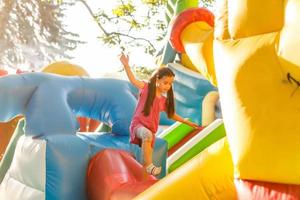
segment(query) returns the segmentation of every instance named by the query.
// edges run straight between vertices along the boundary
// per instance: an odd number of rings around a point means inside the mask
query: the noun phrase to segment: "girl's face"
[[[163,78],[157,80],[157,89],[160,91],[158,92],[164,93],[168,92],[170,89],[172,85],[174,80],[174,76],[166,76],[162,77]]]

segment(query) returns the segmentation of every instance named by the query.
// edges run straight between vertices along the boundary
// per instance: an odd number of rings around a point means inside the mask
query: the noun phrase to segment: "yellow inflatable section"
[[[77,65],[70,63],[66,61],[58,61],[48,65],[41,69],[42,72],[49,73],[57,74],[61,75],[70,76],[89,76],[88,72],[83,68]]]
[[[222,139],[185,164],[181,167],[170,174],[166,177],[135,198],[135,200],[140,200],[149,199],[154,200],[171,199],[175,200],[188,199],[196,199],[207,200],[216,199],[220,200],[237,199],[237,194],[233,180],[233,165],[228,144],[226,139]]]
[[[182,53],[181,56],[181,60],[180,60],[182,65],[189,69],[193,71],[198,72],[198,70],[194,64],[192,62],[186,53]]]
[[[215,16],[215,30],[209,27],[205,28],[197,22],[190,23],[182,33],[181,41],[189,58],[202,74],[214,83],[218,85],[224,121],[233,158],[236,178],[274,182],[281,183],[300,184],[300,128],[299,124],[300,114],[300,58],[299,54],[300,42],[300,0],[277,1],[269,0],[219,0]]]
[[[210,81],[213,85],[217,86],[217,83],[215,73],[213,55],[212,47],[213,41],[213,27],[202,21],[196,22],[190,24],[182,31],[180,39],[185,49],[185,51],[193,65],[197,70],[199,72]]]
[[[213,122],[216,118],[216,105],[218,104],[219,98],[219,93],[216,91],[209,91],[211,92],[207,93],[203,100],[202,105],[202,121],[201,123],[203,127],[207,126]]]
[[[218,86],[224,122],[227,134],[228,146],[225,139],[218,142],[138,196],[137,199],[246,199],[256,199],[299,199],[300,171],[300,128],[299,124],[300,116],[300,57],[299,53],[300,43],[300,0],[275,1],[271,0],[219,0],[215,15],[215,28],[205,27],[203,23],[193,22],[184,29],[181,34],[181,41],[187,56],[201,73]],[[241,193],[244,188],[239,188],[239,184],[234,185],[234,180],[241,182],[254,180],[254,184],[250,186],[247,194]],[[264,196],[255,196],[260,194]]]
[[[289,82],[287,77],[288,73],[296,80],[300,80],[300,56],[295,52],[299,52],[300,42],[299,29],[300,11],[300,2],[295,0],[279,1],[240,0],[240,1],[229,0],[221,5],[223,12],[216,13],[216,30],[214,44],[214,52],[215,66],[224,120],[235,166],[235,177],[246,179],[283,183],[300,184],[300,128],[299,124],[300,114],[300,91],[294,82]],[[229,15],[221,15],[226,12]]]

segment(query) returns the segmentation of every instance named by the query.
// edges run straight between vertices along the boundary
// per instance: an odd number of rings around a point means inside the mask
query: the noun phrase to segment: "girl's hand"
[[[124,54],[123,52],[122,52],[119,57],[119,59],[123,65],[124,67],[128,67],[129,65],[129,56]]]

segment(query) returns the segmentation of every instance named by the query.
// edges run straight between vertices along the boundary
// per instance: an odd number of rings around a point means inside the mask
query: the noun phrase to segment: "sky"
[[[68,8],[66,12],[66,25],[68,26],[68,30],[79,34],[80,38],[79,39],[87,42],[86,44],[82,44],[77,47],[74,51],[70,53],[74,58],[70,61],[81,66],[87,70],[92,77],[100,77],[106,74],[111,74],[123,69],[118,59],[118,55],[120,54],[120,48],[110,48],[102,43],[98,38],[96,37],[100,35],[101,31],[88,12],[84,6],[79,2],[73,6]],[[151,56],[147,55],[141,51],[137,51],[135,52],[130,52],[130,65],[134,65],[151,67],[155,66],[154,60],[156,59]],[[88,2],[92,9],[101,7],[101,9],[106,10],[111,10],[116,3],[116,0],[89,0]],[[94,10],[93,9],[94,13],[98,10]]]

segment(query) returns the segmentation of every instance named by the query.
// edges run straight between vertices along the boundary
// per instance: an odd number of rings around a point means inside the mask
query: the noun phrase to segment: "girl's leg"
[[[161,171],[161,167],[157,167],[153,165],[152,160],[152,154],[153,150],[151,146],[153,138],[152,138],[153,136],[151,131],[144,127],[139,127],[136,132],[136,136],[142,140],[142,144],[143,162],[144,168],[146,169],[147,173],[154,175],[158,175]]]
[[[142,149],[144,160],[144,166],[146,167],[152,163],[152,151],[153,151],[151,146],[152,140],[152,139],[150,140],[142,141]]]

